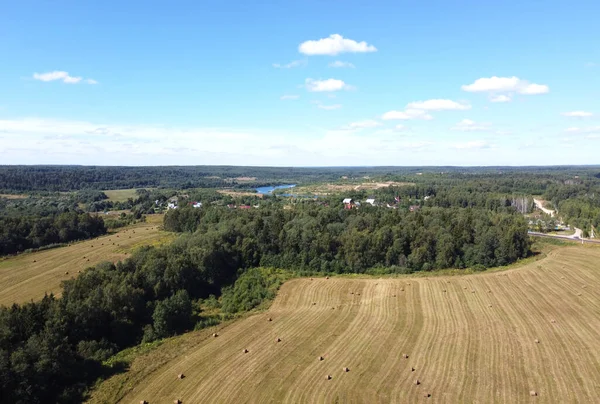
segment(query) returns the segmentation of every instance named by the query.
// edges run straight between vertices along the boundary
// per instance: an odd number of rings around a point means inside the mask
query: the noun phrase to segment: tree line
[[[106,233],[107,229],[102,218],[84,213],[67,212],[46,217],[32,216],[10,217],[0,217],[0,255],[14,254],[29,249],[35,249],[55,244],[67,243],[71,241],[87,239],[99,236]]]

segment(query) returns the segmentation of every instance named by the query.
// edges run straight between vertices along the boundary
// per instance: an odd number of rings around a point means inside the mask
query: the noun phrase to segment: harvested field
[[[419,402],[472,403],[597,402],[600,386],[600,248],[591,245],[553,249],[546,258],[514,269],[466,276],[349,279],[340,277],[291,280],[283,285],[268,312],[252,315],[224,326],[192,333],[170,340],[134,360],[129,371],[104,382],[91,398],[92,402],[138,403],[142,400],[159,403],[178,397],[185,403],[214,402],[358,403]],[[176,380],[178,373],[185,373],[185,380]],[[219,338],[209,336],[218,330]]]
[[[387,182],[372,182],[335,184],[322,184],[299,186],[294,188],[294,194],[303,195],[327,195],[336,194],[353,190],[371,190],[389,187],[392,186],[405,186],[414,185],[414,183],[402,182],[395,182],[389,181]]]
[[[138,196],[136,193],[136,189],[120,189],[116,190],[104,190],[103,192],[108,196],[108,200],[113,201],[119,201],[123,202],[128,200],[128,198],[136,199]]]
[[[0,194],[0,200],[1,198],[8,199],[24,199],[28,198],[28,195],[24,194]]]
[[[116,232],[94,239],[75,243],[69,246],[14,256],[0,260],[0,305],[10,305],[14,303],[21,303],[42,298],[46,292],[60,295],[60,283],[64,280],[76,276],[77,272],[103,261],[109,261],[114,262],[126,258],[132,250],[142,245],[160,243],[172,237],[169,233],[159,231],[158,227],[162,224],[162,215],[148,215],[146,223],[140,223],[121,229]]]

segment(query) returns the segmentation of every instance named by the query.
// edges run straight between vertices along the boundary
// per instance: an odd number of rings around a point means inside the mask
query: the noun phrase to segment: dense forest
[[[326,167],[304,168],[278,167],[199,166],[133,167],[67,166],[0,166],[0,191],[5,192],[50,191],[73,191],[87,189],[103,190],[108,189],[143,188],[156,187],[178,189],[227,187],[241,188],[248,187],[247,182],[237,180],[242,177],[254,179],[252,186],[256,186],[287,183],[305,183],[356,179],[376,177],[382,180],[413,181],[423,182],[440,181],[450,185],[449,181],[462,181],[477,178],[491,178],[493,182],[506,187],[503,192],[527,192],[533,189],[538,193],[543,193],[548,185],[575,177],[600,179],[600,167],[593,166],[541,167]]]
[[[66,243],[71,241],[92,238],[106,233],[106,228],[102,218],[84,213],[67,212],[52,216],[44,217],[32,216],[10,217],[0,217],[0,255],[12,254],[29,249],[34,249],[57,244]]]

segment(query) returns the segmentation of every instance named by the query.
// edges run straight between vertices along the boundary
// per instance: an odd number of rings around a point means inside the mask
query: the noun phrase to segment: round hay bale
[[[417,378],[414,382],[415,385],[420,385],[420,382]]]
[[[403,292],[404,292],[404,288],[401,288],[400,291]]]
[[[446,293],[446,289],[443,289],[443,292]]]
[[[87,259],[87,262],[91,261],[89,260],[91,259]]]
[[[556,320],[555,319],[551,319],[551,323],[556,323]]]
[[[416,369],[413,367],[411,367],[411,370],[413,373]]]
[[[91,245],[91,249],[92,248],[95,246]]]
[[[427,398],[431,397],[431,394],[429,393],[424,393],[424,397]]]
[[[278,343],[282,341],[281,338],[278,337],[276,340],[277,344]]]
[[[327,281],[329,278],[327,275],[326,277]]]
[[[218,333],[213,333],[213,337],[215,338],[218,337]]]
[[[105,243],[101,243],[101,246],[105,245],[103,244]]]
[[[343,370],[344,372],[348,372],[351,370],[347,367],[344,367]]]
[[[147,404],[149,403],[145,400],[141,400],[140,403],[141,404]]]
[[[393,297],[396,297],[396,294],[394,294]]]
[[[268,321],[271,322],[272,320],[271,316],[270,318],[269,316]]]
[[[323,361],[324,359],[324,357],[323,356],[319,356],[318,359],[319,361]]]
[[[332,376],[331,375],[327,375],[326,378],[327,380],[331,380],[332,378]]]
[[[313,281],[313,278],[310,278],[310,281]]]
[[[77,273],[81,273],[81,270],[78,270]]]
[[[67,271],[66,270],[65,275],[68,275],[70,273]]]
[[[539,339],[535,339],[534,342],[539,344],[540,340],[539,342]]]
[[[313,302],[312,305],[316,305],[316,302]]]
[[[243,353],[248,353],[249,352],[248,349],[245,348],[243,351]]]
[[[33,259],[33,263],[36,263],[38,261],[34,260]]]
[[[175,404],[182,404],[182,401],[178,399],[176,399],[172,402]]]
[[[180,374],[178,374],[178,379],[184,379],[185,377],[186,376],[182,373]]]
[[[355,292],[351,292],[349,293],[353,295],[354,293]]]
[[[466,286],[462,288],[466,290],[468,288]]]
[[[538,395],[536,391],[532,390],[530,392],[530,396],[531,396],[533,397]]]
[[[83,255],[83,259],[86,259],[85,255],[84,257]]]
[[[405,359],[408,359],[409,355],[408,357],[408,354],[404,354],[401,356]]]
[[[490,304],[487,306],[491,308],[492,306],[492,304]]]

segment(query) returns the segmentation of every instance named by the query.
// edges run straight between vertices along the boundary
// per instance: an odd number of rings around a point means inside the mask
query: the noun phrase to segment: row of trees
[[[26,216],[16,217],[0,217],[0,255],[13,254],[27,249],[38,248],[54,244],[64,243],[76,240],[92,238],[106,233],[106,228],[102,218],[83,213],[67,212],[47,217]]]

